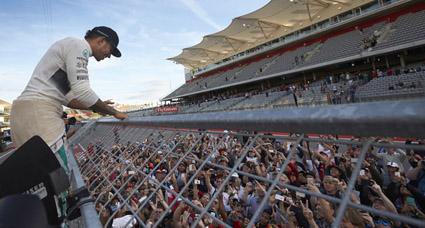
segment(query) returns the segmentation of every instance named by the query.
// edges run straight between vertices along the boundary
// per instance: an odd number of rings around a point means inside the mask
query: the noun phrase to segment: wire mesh
[[[86,185],[94,198],[100,221],[104,227],[261,227],[269,225],[294,227],[325,226],[339,227],[350,223],[355,226],[374,226],[378,224],[423,226],[425,217],[418,210],[415,215],[396,204],[389,205],[384,193],[393,182],[397,182],[398,186],[408,186],[406,174],[401,169],[405,164],[398,164],[400,171],[390,173],[384,163],[380,177],[371,176],[375,168],[380,166],[382,154],[391,152],[402,153],[409,159],[410,153],[415,150],[425,150],[424,146],[408,145],[388,139],[350,137],[342,139],[327,134],[312,138],[301,134],[285,136],[251,132],[213,131],[148,128],[139,125],[98,123],[89,127],[79,137],[74,152]]]

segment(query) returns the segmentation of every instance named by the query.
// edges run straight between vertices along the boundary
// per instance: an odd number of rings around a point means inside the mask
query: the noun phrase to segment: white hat
[[[329,158],[331,155],[331,151],[329,150],[325,150],[320,152],[325,153]]]
[[[399,165],[395,162],[387,162],[387,166],[390,166],[394,168],[399,168]]]

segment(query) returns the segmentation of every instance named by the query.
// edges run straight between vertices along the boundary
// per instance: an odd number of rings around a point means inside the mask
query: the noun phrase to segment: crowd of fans
[[[239,98],[249,99],[257,95],[262,94],[266,97],[276,92],[282,92],[281,97],[268,103],[263,103],[258,107],[254,104],[249,108],[277,107],[305,105],[347,104],[348,103],[363,102],[358,95],[359,89],[374,79],[383,77],[396,76],[407,74],[412,74],[425,71],[425,63],[417,63],[402,67],[395,67],[397,68],[379,66],[375,70],[367,71],[349,71],[336,74],[330,74],[323,78],[316,80],[305,80],[289,83],[280,83],[264,82],[252,87],[246,88],[236,88],[227,90],[223,92],[214,91],[205,93],[198,96],[191,97],[178,103],[170,103],[159,106],[162,107],[177,107],[175,112],[157,112],[152,109],[139,110],[141,116],[196,112],[204,109],[215,102],[219,103],[228,99]],[[397,82],[388,86],[388,90],[397,90],[423,88],[423,83],[420,79],[414,82],[405,82],[400,78]],[[223,106],[222,109],[216,107],[213,111],[229,109],[233,109],[233,105],[229,107]],[[279,102],[280,98],[281,99],[289,102]],[[381,97],[376,98],[384,100],[387,98]],[[381,62],[380,57],[376,61]],[[416,94],[411,97],[416,97]]]
[[[110,139],[112,146],[105,146],[102,141],[95,141],[89,144],[85,153],[78,156],[85,180],[96,201],[96,205],[102,224],[107,227],[139,227],[143,225],[150,226],[157,223],[161,227],[190,227],[201,214],[195,206],[202,209],[212,200],[211,206],[208,211],[200,220],[196,227],[225,227],[216,220],[222,221],[232,227],[246,227],[256,211],[260,210],[260,215],[255,221],[255,227],[330,227],[335,218],[339,205],[328,200],[285,188],[285,184],[299,187],[309,191],[323,194],[337,198],[343,197],[353,170],[358,161],[361,149],[361,145],[355,144],[361,139],[351,138],[353,144],[327,143],[315,143],[304,140],[297,145],[294,139],[265,136],[252,137],[235,134],[231,132],[206,134],[182,132],[178,133],[166,132],[149,136],[142,142],[134,142],[122,143],[119,129],[115,129]],[[383,147],[371,147],[368,151],[350,198],[352,202],[372,207],[379,210],[407,216],[425,221],[425,151]],[[347,207],[340,227],[416,227],[395,220],[368,212]],[[271,184],[265,180],[273,181],[281,171],[282,164],[288,159],[290,160],[264,207],[260,208],[260,204]],[[424,144],[424,140],[406,140],[406,144]],[[389,145],[395,144],[391,139],[375,139]],[[332,136],[319,136],[331,142],[336,138]],[[241,173],[230,171],[235,166]],[[133,212],[137,212],[138,219],[133,218]],[[203,165],[204,159],[210,162]]]
[[[422,84],[419,80],[417,83],[413,82],[412,82],[408,84],[406,84],[401,81],[400,81],[397,83],[389,86],[388,90],[395,90],[408,89],[408,88],[412,89],[417,88],[417,87],[422,88]]]
[[[348,72],[343,74],[329,77],[325,79],[319,80],[314,82],[315,86],[321,87],[316,91],[312,87],[310,81],[300,82],[288,84],[283,84],[279,86],[261,85],[248,91],[237,91],[231,94],[227,92],[218,95],[214,94],[209,95],[197,100],[187,102],[182,104],[183,106],[188,105],[197,105],[200,107],[203,102],[217,101],[218,102],[228,99],[239,97],[244,97],[248,99],[253,96],[260,94],[263,94],[267,97],[270,93],[282,91],[286,91],[288,95],[293,94],[295,103],[300,99],[315,93],[322,96],[327,96],[327,103],[332,104],[351,103],[355,101],[354,96],[356,89],[359,85],[359,77],[364,78],[363,74],[357,74],[355,75]]]

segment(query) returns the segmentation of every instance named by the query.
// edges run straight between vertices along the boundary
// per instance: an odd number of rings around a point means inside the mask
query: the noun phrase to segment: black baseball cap
[[[100,35],[105,37],[110,43],[113,47],[112,53],[111,54],[116,57],[121,57],[121,53],[117,47],[119,42],[119,38],[117,33],[112,29],[108,27],[104,26],[99,26],[94,28],[93,27],[92,31]]]

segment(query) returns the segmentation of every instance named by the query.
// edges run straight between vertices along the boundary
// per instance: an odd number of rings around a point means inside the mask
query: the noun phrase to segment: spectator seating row
[[[358,88],[356,92],[356,96],[359,101],[367,101],[387,99],[399,99],[405,97],[425,96],[425,71],[412,73],[393,76],[389,76],[376,78],[372,80],[368,83]]]
[[[337,104],[353,102],[361,102],[396,99],[423,97],[425,96],[425,71],[418,65],[414,65],[416,68],[406,68],[409,73],[404,70],[398,70],[406,73],[399,75],[384,76],[373,79],[365,84],[360,80],[355,81],[351,80],[347,81],[343,80],[336,83],[330,83],[325,80],[314,81],[305,88],[294,88],[282,91],[277,87],[265,91],[242,94],[229,98],[218,97],[213,99],[198,103],[182,104],[178,105],[179,108],[177,113],[188,113],[203,112],[224,111],[261,108],[273,108],[297,106],[310,106],[330,104]],[[129,117],[139,117],[153,115],[157,114],[154,109],[147,109],[129,113]],[[161,113],[161,115],[172,114],[176,113]],[[293,91],[295,91],[296,99],[295,99]]]

